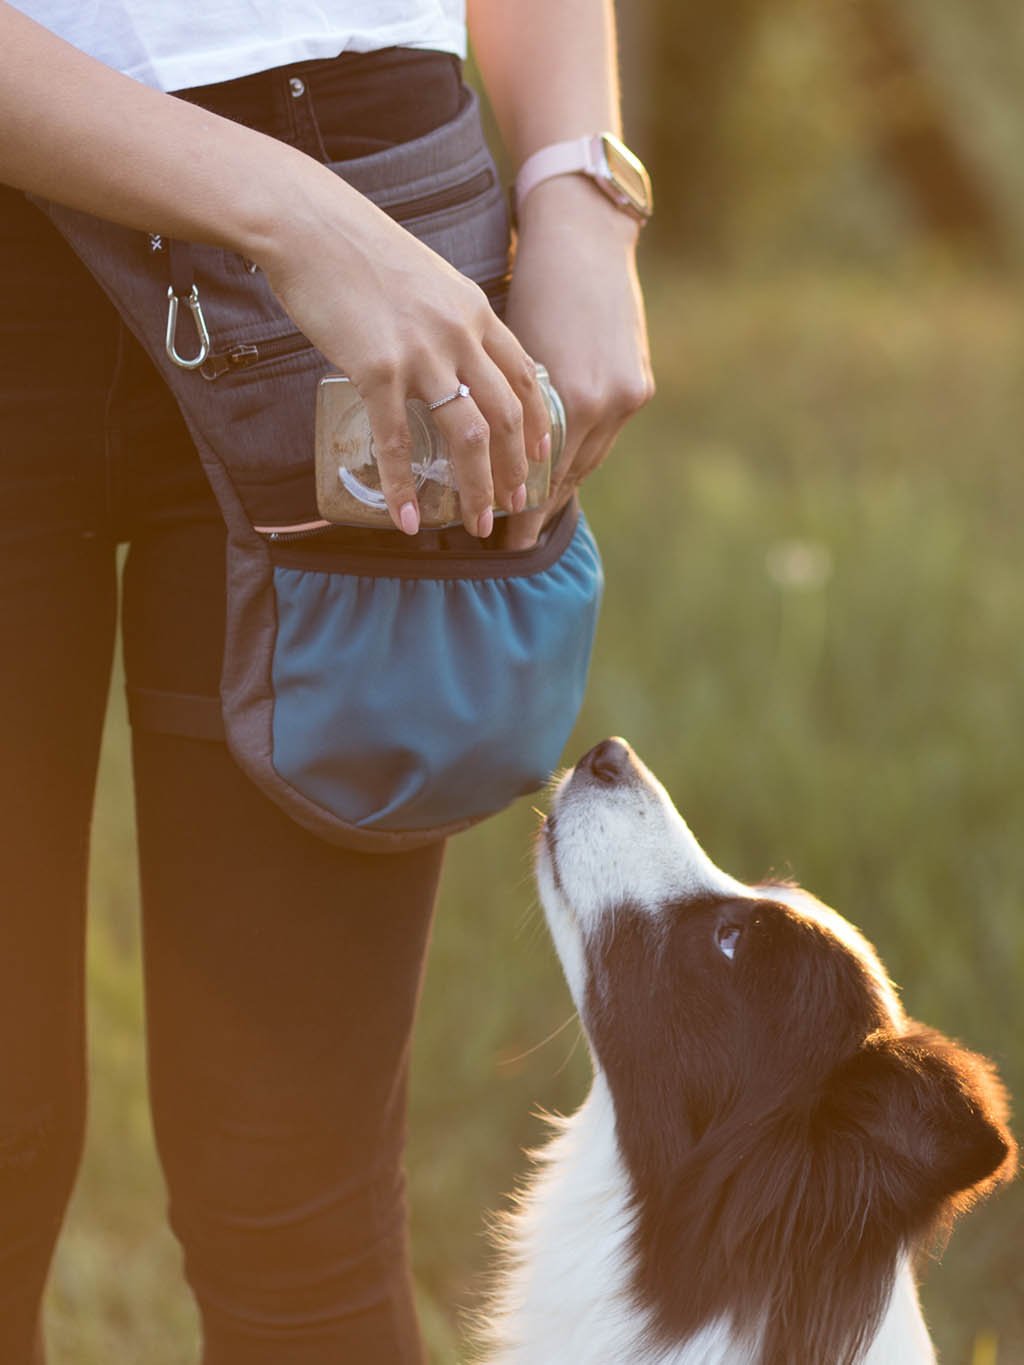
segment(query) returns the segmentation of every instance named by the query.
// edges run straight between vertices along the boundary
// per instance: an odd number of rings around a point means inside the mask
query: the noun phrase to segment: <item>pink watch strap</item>
[[[537,151],[528,157],[519,169],[515,182],[515,197],[517,208],[521,207],[527,196],[537,185],[548,179],[559,175],[579,172],[598,177],[605,175],[605,164],[600,136],[594,135],[552,144]]]

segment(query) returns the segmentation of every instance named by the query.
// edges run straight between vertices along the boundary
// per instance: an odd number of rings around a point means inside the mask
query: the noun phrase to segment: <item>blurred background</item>
[[[902,989],[910,1012],[994,1057],[1024,1110],[1024,628],[1024,454],[1023,162],[1024,12],[1016,0],[942,6],[924,1],[632,0],[621,7],[627,138],[652,166],[659,212],[642,245],[659,393],[587,488],[586,506],[605,553],[608,585],[588,701],[566,760],[608,733],[624,733],[659,773],[714,859],[749,881],[773,870],[797,877],[867,930]],[[488,1257],[483,1221],[526,1170],[523,1150],[544,1138],[538,1108],[571,1111],[587,1091],[589,1064],[534,897],[528,856],[534,816],[528,802],[455,842],[449,859],[418,1036],[410,1161],[420,1304],[434,1365],[454,1365]],[[114,687],[97,819],[90,949],[92,1103],[87,1157],[53,1274],[47,1312],[54,1358],[72,1365],[195,1365],[196,1326],[164,1215],[143,1074],[137,900],[123,699]],[[1024,1365],[1024,1183],[968,1216],[924,1284],[925,1307],[945,1365]]]

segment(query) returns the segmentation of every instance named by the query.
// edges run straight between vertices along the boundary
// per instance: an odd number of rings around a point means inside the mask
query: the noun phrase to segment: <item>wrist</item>
[[[287,145],[269,140],[272,144],[260,162],[260,175],[252,178],[256,182],[243,215],[239,215],[240,251],[270,276],[281,275],[328,252],[344,255],[365,237],[367,218],[374,224],[381,211],[328,168],[307,155]]]
[[[635,250],[642,224],[633,215],[614,204],[588,176],[581,174],[563,174],[544,181],[531,190],[520,210],[518,217],[518,232],[524,240],[562,230],[572,234],[581,231],[628,251]]]

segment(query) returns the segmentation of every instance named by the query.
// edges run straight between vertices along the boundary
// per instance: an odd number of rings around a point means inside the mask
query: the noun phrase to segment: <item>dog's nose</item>
[[[625,776],[630,766],[630,748],[625,741],[617,737],[612,737],[601,741],[583,756],[577,766],[589,771],[599,782],[611,785]]]

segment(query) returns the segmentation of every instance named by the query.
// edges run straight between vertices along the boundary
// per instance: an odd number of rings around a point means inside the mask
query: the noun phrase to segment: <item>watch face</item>
[[[627,204],[640,216],[645,219],[650,216],[653,208],[650,180],[644,164],[626,148],[622,142],[609,133],[603,133],[601,139],[611,182]]]

